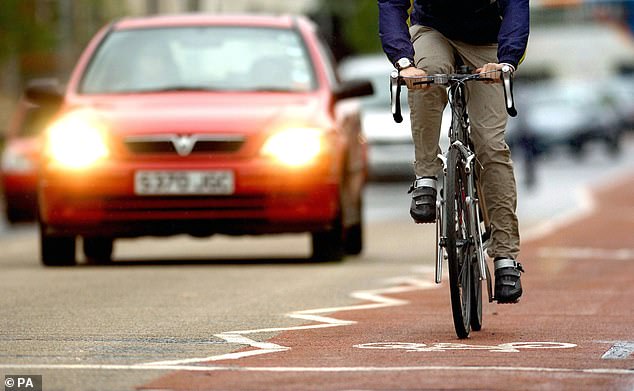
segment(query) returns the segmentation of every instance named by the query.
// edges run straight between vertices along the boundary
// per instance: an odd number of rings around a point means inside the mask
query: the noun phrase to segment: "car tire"
[[[346,252],[346,244],[343,235],[344,231],[340,215],[333,223],[332,227],[325,231],[314,232],[311,234],[312,238],[312,260],[324,262],[331,261],[337,261],[342,260]]]
[[[22,212],[19,210],[12,208],[8,207],[10,208],[6,208],[6,213],[5,211],[7,221],[11,224],[16,224],[25,221],[25,218]]]
[[[359,221],[346,229],[345,240],[345,253],[349,255],[358,255],[362,253],[363,247],[363,224],[362,205],[360,200],[358,204]]]
[[[41,260],[42,264],[46,266],[74,266],[76,263],[76,239],[72,236],[59,236],[47,234],[44,226],[40,223],[40,238]]]
[[[106,264],[111,262],[114,245],[114,239],[107,237],[84,237],[82,245],[84,254],[89,263],[100,264]]]

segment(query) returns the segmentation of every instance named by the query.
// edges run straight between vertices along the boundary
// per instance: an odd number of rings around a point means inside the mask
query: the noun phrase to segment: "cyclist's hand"
[[[426,72],[422,70],[412,66],[404,69],[399,72],[399,76],[403,77],[408,88],[409,89],[423,89],[430,87],[427,85],[414,85],[413,82],[416,81],[416,78],[423,78],[427,76]]]
[[[481,77],[491,79],[484,82],[489,84],[494,83],[501,83],[500,73],[502,68],[505,64],[493,63],[488,63],[483,66],[477,69],[476,69],[475,73],[480,73]]]

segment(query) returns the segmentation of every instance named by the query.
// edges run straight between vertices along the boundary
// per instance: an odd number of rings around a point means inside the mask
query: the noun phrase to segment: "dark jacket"
[[[529,0],[413,0],[414,4],[410,19],[412,25],[421,25],[430,27],[440,32],[448,38],[476,45],[498,43],[498,62],[511,64],[517,68],[526,50],[529,32]],[[379,12],[379,31],[383,48],[392,64],[404,57],[414,60],[414,51],[410,38],[407,22],[409,9],[412,5],[412,0],[378,0]]]

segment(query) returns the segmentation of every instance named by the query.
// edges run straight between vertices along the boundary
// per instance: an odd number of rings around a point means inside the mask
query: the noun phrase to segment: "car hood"
[[[87,108],[94,111],[108,126],[112,133],[141,135],[146,134],[176,133],[185,134],[222,132],[244,134],[257,133],[290,123],[299,126],[314,125],[319,119],[320,100],[314,95],[280,94],[260,94],[256,96],[252,94],[190,94],[174,96],[163,96],[163,94],[148,95],[93,97],[77,101],[69,104],[68,110],[75,108]]]

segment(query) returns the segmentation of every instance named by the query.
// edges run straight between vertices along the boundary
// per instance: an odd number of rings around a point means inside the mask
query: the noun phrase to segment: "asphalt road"
[[[349,258],[339,263],[311,263],[306,260],[309,253],[309,238],[304,236],[192,239],[187,237],[117,241],[113,266],[91,266],[82,264],[74,268],[44,268],[39,265],[37,233],[33,225],[3,228],[0,245],[0,375],[43,375],[44,390],[128,390],[152,384],[152,390],[163,387],[156,380],[174,372],[172,364],[183,365],[234,358],[226,355],[252,349],[245,344],[244,337],[262,344],[282,334],[285,329],[314,323],[318,316],[368,300],[366,296],[351,293],[395,286],[413,276],[427,276],[434,258],[433,227],[412,225],[408,216],[409,201],[406,183],[381,183],[368,186],[366,202],[366,247],[362,256]],[[604,155],[600,149],[591,151],[584,160],[577,161],[561,156],[540,162],[537,188],[528,189],[524,186],[521,160],[517,166],[520,193],[518,209],[524,236],[535,238],[557,231],[559,223],[584,212],[588,201],[584,189],[601,187],[634,170],[634,141],[629,139],[622,157],[615,159]],[[266,387],[255,379],[245,388],[280,388],[284,384],[266,383]],[[389,321],[377,315],[370,315],[377,329]],[[388,383],[383,389],[398,388],[400,383]],[[401,337],[408,327],[405,323],[398,333]],[[345,382],[332,388],[349,389]],[[232,388],[231,383],[222,383],[220,389]],[[230,365],[240,365],[238,359],[229,361]],[[462,365],[450,360],[446,365]],[[251,334],[239,331],[259,330]],[[453,330],[443,330],[448,337]]]

